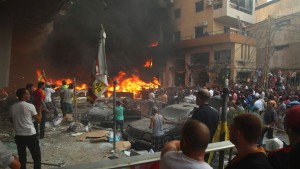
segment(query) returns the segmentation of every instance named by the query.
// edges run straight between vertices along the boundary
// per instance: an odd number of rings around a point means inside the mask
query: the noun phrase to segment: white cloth
[[[24,101],[21,101],[12,105],[9,111],[9,116],[12,118],[15,131],[15,135],[26,136],[30,136],[36,134],[36,131],[34,127],[33,122],[34,121],[32,116],[38,115],[37,114],[36,110],[33,104],[28,103]]]
[[[214,97],[213,96],[214,91],[211,89],[209,90],[210,96],[210,97]]]
[[[149,101],[154,101],[155,97],[154,93],[152,92],[150,92],[149,95]]]
[[[48,88],[48,87],[44,89],[45,96],[45,100],[43,101],[48,102],[52,102],[51,94],[55,93],[55,90],[51,89],[53,88]]]
[[[192,103],[192,104],[196,102],[196,95],[195,97],[192,93],[191,95],[185,96],[183,100],[184,103]]]
[[[254,106],[258,108],[260,110],[258,111],[263,111],[264,110],[264,106],[262,102],[260,100],[256,100],[254,104]]]
[[[192,159],[187,156],[181,152],[175,151],[168,151],[170,152],[166,152],[161,158],[160,165],[160,169],[212,169],[212,167],[210,165],[203,161],[203,162]]]
[[[0,168],[6,168],[14,159],[14,157],[13,157],[11,152],[8,150],[7,149],[0,140]]]

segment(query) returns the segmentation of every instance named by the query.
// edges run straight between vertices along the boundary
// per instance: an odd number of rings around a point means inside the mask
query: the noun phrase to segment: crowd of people
[[[63,86],[57,87],[55,91],[52,85],[47,81],[45,82],[41,81],[37,83],[37,88],[35,88],[35,85],[31,83],[26,84],[25,88],[19,88],[16,92],[16,96],[18,101],[10,107],[9,112],[9,116],[14,128],[15,135],[14,139],[17,146],[18,158],[11,155],[5,148],[1,142],[0,149],[1,147],[0,155],[1,159],[0,168],[4,166],[4,168],[8,166],[15,169],[26,169],[27,158],[26,147],[30,150],[34,165],[34,169],[41,169],[41,154],[39,142],[39,139],[43,139],[45,136],[45,124],[48,117],[53,116],[53,118],[57,117],[58,113],[55,105],[52,99],[55,93],[61,97],[61,106],[63,117],[66,117],[66,114],[73,112],[72,100],[74,95],[73,91],[74,85],[72,84],[67,85],[65,81],[62,81]]]
[[[228,109],[226,110],[227,124],[230,129],[230,141],[236,146],[237,152],[236,156],[227,164],[227,169],[243,168],[280,169],[290,169],[299,168],[299,164],[297,163],[300,144],[300,94],[290,89],[280,88],[275,86],[265,89],[261,85],[235,84],[229,87],[230,95],[229,93]],[[180,88],[171,92],[167,92],[167,90],[162,90],[160,96],[162,107],[166,106],[173,103],[170,99],[175,99],[174,103],[186,102],[198,104],[198,108],[192,114],[191,119],[186,122],[183,127],[181,140],[165,143],[163,138],[164,134],[163,126],[165,122],[163,116],[159,114],[159,110],[155,105],[156,97],[153,90],[149,93],[149,109],[148,113],[151,117],[149,128],[153,131],[153,149],[156,151],[161,151],[161,168],[211,168],[207,162],[209,156],[204,154],[208,144],[212,142],[220,120],[220,109],[209,105],[209,100],[212,98],[222,99],[222,90],[217,88],[198,87],[192,88]],[[27,84],[25,88],[18,89],[16,93],[18,100],[10,109],[9,113],[16,133],[15,138],[18,151],[19,159],[12,156],[8,155],[9,162],[1,163],[6,165],[15,164],[16,161],[20,161],[21,168],[26,168],[26,147],[29,149],[34,161],[34,168],[37,169],[41,168],[41,154],[39,144],[39,139],[43,139],[47,114],[50,113],[57,117],[58,113],[52,99],[53,93],[58,93],[61,97],[61,107],[64,118],[67,114],[73,112],[72,104],[74,84],[66,84],[64,80],[61,87],[55,91],[49,82],[39,82],[36,89],[33,84]],[[286,146],[282,149],[270,152],[267,157],[264,147],[263,141],[265,133],[268,139],[273,139],[273,129],[280,129],[277,131],[286,131],[289,137],[290,145]],[[118,100],[116,110],[118,114],[116,119],[123,135],[124,129],[124,108]]]
[[[292,91],[284,92],[280,90],[268,91],[264,91],[259,88],[254,88],[244,85],[235,85],[230,88],[231,92],[229,98],[227,114],[228,125],[230,129],[229,136],[230,141],[234,144],[237,150],[236,156],[227,164],[226,169],[246,169],[250,168],[267,169],[293,169],[300,168],[299,161],[299,157],[300,135],[300,106],[298,93]],[[210,143],[218,125],[220,113],[208,104],[209,99],[215,97],[220,97],[221,91],[216,92],[216,89],[208,88],[210,89],[203,88],[195,92],[196,99],[196,103],[199,107],[193,112],[192,119],[187,121],[184,126],[182,132],[182,137],[180,141],[173,141],[166,144],[162,150],[161,155],[161,168],[181,168],[186,165],[190,168],[212,168],[207,165],[207,155],[204,153],[208,143]],[[290,145],[286,146],[281,149],[272,151],[267,154],[262,143],[266,132],[268,140],[273,138],[273,130],[278,128],[287,132],[290,141]],[[199,123],[195,126],[187,131],[185,128],[196,121]],[[195,128],[199,132],[203,132],[203,130],[209,130],[208,136],[202,133],[199,139],[200,134],[195,132]],[[202,148],[198,147],[201,143],[205,143]],[[197,142],[196,146],[193,141]],[[201,128],[200,126],[206,126]],[[177,161],[172,163],[171,161]]]

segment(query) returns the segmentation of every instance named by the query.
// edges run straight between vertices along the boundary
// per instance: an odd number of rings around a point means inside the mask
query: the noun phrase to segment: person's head
[[[45,85],[45,83],[43,82],[38,82],[38,89],[44,89]]]
[[[73,83],[69,84],[69,88],[68,86],[69,89],[74,89],[74,84]]]
[[[122,105],[121,104],[121,103],[118,99],[116,102],[117,107],[118,106]]]
[[[45,83],[46,87],[51,87],[51,83],[49,82],[47,82]]]
[[[16,95],[17,96],[19,101],[29,101],[30,100],[30,96],[29,91],[24,88],[21,88],[17,90]]]
[[[291,145],[293,145],[300,141],[300,105],[296,105],[292,107],[286,112],[286,115],[284,121],[285,130],[286,130],[289,137],[289,138]]]
[[[247,114],[249,113],[245,114],[242,114],[235,117],[231,126],[230,127],[230,134],[229,132],[230,140],[231,142],[236,145],[237,148],[239,148],[239,146],[244,146],[254,144],[256,144],[261,133],[262,129],[262,125],[260,119],[256,116],[252,114]]]
[[[62,80],[62,85],[66,85],[67,84],[66,80]]]
[[[268,109],[274,108],[276,104],[277,103],[273,100],[269,100],[271,101],[268,101],[267,106]]]
[[[210,97],[210,94],[208,90],[206,89],[201,89],[197,92],[196,99],[196,104],[199,105],[207,104]]]
[[[28,83],[26,84],[26,88],[30,93],[34,92],[34,84],[30,83]]]
[[[152,114],[158,113],[159,111],[158,107],[154,106],[153,105],[151,112],[152,110]]]
[[[259,108],[255,107],[253,108],[253,112],[258,114],[259,112]]]
[[[191,154],[201,152],[204,154],[205,150],[207,147],[210,140],[210,132],[207,126],[204,124],[196,120],[188,120],[184,125],[182,129],[182,135],[181,139],[180,146],[181,149],[184,154]]]

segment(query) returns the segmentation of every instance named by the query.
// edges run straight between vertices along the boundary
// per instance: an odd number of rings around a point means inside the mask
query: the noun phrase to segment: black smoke
[[[167,55],[169,49],[169,41],[172,30],[169,22],[168,11],[164,8],[160,8],[156,0],[74,0],[73,6],[67,12],[65,16],[61,17],[54,22],[53,30],[43,47],[41,56],[45,60],[50,63],[52,71],[57,71],[57,73],[65,76],[70,74],[80,78],[87,77],[93,70],[94,59],[97,57],[99,36],[101,24],[104,26],[107,35],[106,44],[106,49],[109,75],[114,77],[120,70],[130,73],[137,70],[142,70],[145,60],[152,57],[161,66],[164,61],[163,57]],[[158,47],[149,48],[148,46],[155,41],[161,42]],[[157,66],[154,71],[147,71],[155,75],[159,71]],[[163,41],[161,39],[169,39]],[[164,32],[163,37],[161,33]]]

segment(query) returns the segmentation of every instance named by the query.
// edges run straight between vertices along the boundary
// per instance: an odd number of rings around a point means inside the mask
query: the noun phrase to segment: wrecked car
[[[100,102],[97,104],[87,112],[86,116],[81,120],[83,124],[87,124],[89,121],[91,125],[106,128],[113,128],[113,122],[114,124],[113,117],[113,110],[107,106],[104,102]],[[125,108],[124,115],[124,121],[129,121],[138,120],[142,118],[141,111],[137,104],[134,100],[127,99],[127,104],[123,107]],[[113,108],[113,104],[111,99],[107,100],[108,104]],[[122,100],[118,99],[116,99],[120,101]]]
[[[165,124],[163,126],[165,134],[164,139],[166,141],[176,140],[180,139],[181,135],[181,128],[182,128],[185,121],[190,118],[192,114],[191,113],[194,109],[198,107],[198,106],[194,104],[182,103],[180,104],[176,104],[167,106],[159,111],[159,114],[163,115],[165,120]],[[144,119],[139,120],[129,123],[129,124],[124,132],[124,138],[128,140],[132,145],[132,148],[136,150],[150,150],[152,147],[152,129],[149,129],[150,121],[150,119],[146,118],[142,118]]]

